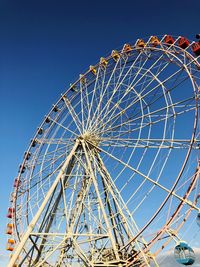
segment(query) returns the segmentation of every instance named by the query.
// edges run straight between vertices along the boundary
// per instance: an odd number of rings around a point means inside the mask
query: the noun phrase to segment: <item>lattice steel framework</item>
[[[24,157],[17,179],[18,183],[11,197],[12,206],[14,213],[12,219],[14,226],[13,238],[16,242],[14,251],[8,266],[56,266],[143,266],[158,265],[156,258],[161,251],[169,249],[175,245],[174,241],[179,240],[199,210],[198,200],[199,194],[199,165],[198,161],[199,147],[199,88],[200,68],[199,57],[192,55],[191,45],[184,49],[178,46],[179,36],[172,45],[164,43],[165,35],[153,46],[150,38],[141,45],[124,46],[121,51],[113,51],[111,55],[105,58],[101,58],[99,63],[92,67],[83,75],[66,91],[52,108],[38,129]]]

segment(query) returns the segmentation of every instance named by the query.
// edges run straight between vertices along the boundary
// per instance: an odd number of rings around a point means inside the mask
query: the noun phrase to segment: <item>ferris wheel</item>
[[[196,261],[192,243],[194,229],[200,225],[199,184],[199,174],[200,170],[199,155],[200,144],[199,131],[200,52],[200,41],[190,42],[185,38],[165,35],[159,38],[153,35],[148,40],[138,39],[135,44],[125,44],[121,50],[113,50],[111,54],[104,58],[79,77],[60,98],[43,120],[24,155],[24,160],[20,166],[18,175],[14,181],[14,189],[11,195],[8,216],[7,232],[9,236],[7,248],[12,254],[8,266],[56,266],[87,266],[91,267],[106,266],[159,266],[158,257],[166,251],[174,251],[176,262],[186,265],[191,265]]]

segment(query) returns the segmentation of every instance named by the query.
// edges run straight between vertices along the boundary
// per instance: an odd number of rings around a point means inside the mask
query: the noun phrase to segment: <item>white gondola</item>
[[[193,249],[184,241],[180,241],[176,246],[174,250],[174,254],[176,261],[180,264],[186,265],[187,266],[192,265],[195,261],[195,255]]]
[[[197,224],[200,228],[200,212],[199,212],[196,219]]]

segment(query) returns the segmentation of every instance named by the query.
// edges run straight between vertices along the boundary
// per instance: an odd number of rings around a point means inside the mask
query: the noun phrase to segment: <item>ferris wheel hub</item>
[[[90,145],[92,145],[96,147],[96,145],[97,147],[100,141],[100,139],[96,134],[89,132],[84,133],[81,137],[80,135],[80,140],[83,140]]]

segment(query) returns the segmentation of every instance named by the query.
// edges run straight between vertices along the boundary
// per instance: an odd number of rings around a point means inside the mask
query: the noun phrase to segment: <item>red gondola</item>
[[[15,209],[13,208],[8,208],[7,218],[13,218],[14,216]]]
[[[19,186],[21,182],[17,177],[14,181],[14,186],[15,188]]]
[[[167,35],[164,40],[165,42],[165,44],[170,45],[174,44],[175,41],[171,35]]]
[[[200,42],[196,42],[192,44],[192,50],[195,55],[199,56],[200,54]]]
[[[184,37],[181,37],[178,42],[179,47],[182,47],[180,48],[185,49],[190,45],[189,40]]]

